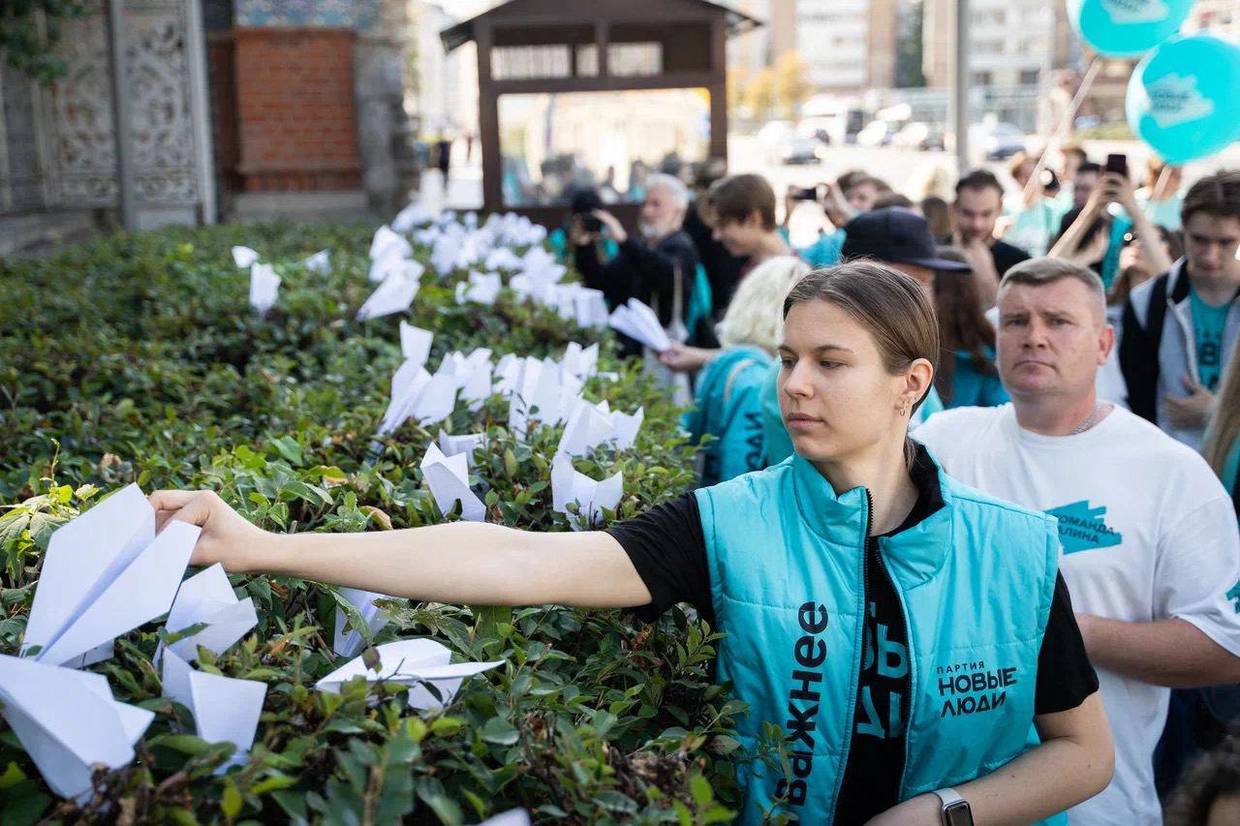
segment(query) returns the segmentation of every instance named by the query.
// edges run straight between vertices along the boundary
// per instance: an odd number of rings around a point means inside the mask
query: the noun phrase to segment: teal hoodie
[[[757,761],[742,765],[737,778],[747,798],[739,822],[757,825],[771,809],[807,824],[831,824],[849,752],[862,662],[865,563],[872,505],[868,489],[855,488],[838,495],[809,461],[797,455],[773,467],[696,491],[706,544],[713,603],[720,629],[727,632],[718,649],[718,675],[750,708],[737,727],[746,752],[755,754],[765,722],[783,727],[790,751],[786,772]],[[1038,657],[1055,586],[1060,547],[1054,518],[987,497],[938,472],[944,506],[913,527],[878,541],[878,550],[902,604],[909,642],[906,651],[879,650],[879,658],[907,657],[912,681],[900,799],[963,783],[998,769],[1038,743],[1033,727]]]
[[[682,425],[690,434],[692,442],[697,444],[705,434],[715,438],[703,449],[703,467],[700,484],[711,485],[766,466],[765,432],[762,415],[762,390],[770,355],[754,346],[740,346],[726,349],[703,369],[698,379],[694,408],[683,415]]]

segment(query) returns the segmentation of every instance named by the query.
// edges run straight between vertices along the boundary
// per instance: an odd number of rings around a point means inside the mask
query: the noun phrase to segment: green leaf
[[[480,732],[483,740],[497,745],[510,746],[518,742],[519,738],[519,732],[511,723],[500,717],[491,717],[483,727]]]

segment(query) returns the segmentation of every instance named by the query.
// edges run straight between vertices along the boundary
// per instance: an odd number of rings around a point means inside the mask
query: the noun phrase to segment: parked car
[[[1025,149],[1026,136],[1020,128],[1008,122],[998,122],[991,125],[983,125],[978,128],[977,145],[983,152],[987,160],[1003,160]]]
[[[907,124],[891,138],[892,146],[922,150],[942,150],[944,146],[944,139],[942,129],[924,122],[915,121]]]
[[[876,120],[866,125],[856,136],[856,144],[863,146],[876,147],[890,145],[893,135],[890,125],[884,121]]]
[[[823,144],[814,138],[801,135],[796,135],[781,144],[778,149],[779,160],[783,164],[796,165],[817,163],[820,158],[820,148]]]

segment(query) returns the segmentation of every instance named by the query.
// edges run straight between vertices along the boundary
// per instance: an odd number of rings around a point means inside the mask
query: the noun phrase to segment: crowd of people
[[[1000,178],[986,169],[971,170],[956,182],[952,203],[931,196],[916,204],[874,176],[858,170],[812,188],[789,187],[777,216],[777,194],[761,176],[728,176],[693,194],[676,179],[654,176],[640,226],[650,253],[674,245],[683,294],[690,294],[695,263],[701,261],[711,289],[715,337],[701,325],[660,357],[665,366],[694,376],[695,404],[683,423],[702,447],[701,485],[709,487],[789,459],[797,441],[787,417],[788,331],[779,321],[786,297],[811,270],[873,260],[911,278],[935,309],[938,343],[932,380],[909,413],[910,426],[945,473],[988,494],[1056,517],[1064,556],[1059,565],[1115,739],[1115,775],[1103,792],[1072,808],[1072,823],[1160,823],[1162,807],[1188,762],[1211,748],[1233,749],[1240,729],[1240,484],[1240,358],[1232,358],[1240,332],[1240,172],[1219,172],[1184,186],[1181,171],[1152,160],[1139,183],[1109,159],[1106,168],[1069,146],[1057,171],[1021,154],[1008,167],[1020,195],[1012,199]],[[623,247],[603,272],[593,265],[598,237],[576,231],[573,240],[579,271],[613,301],[634,296],[665,308],[666,282],[654,285]],[[803,203],[816,203],[828,222],[813,245],[797,249],[789,241],[788,218]],[[675,200],[680,224],[659,221],[665,197]],[[878,704],[857,710],[859,720],[893,713]],[[615,237],[615,218],[598,212]],[[867,812],[875,816],[894,801],[886,800]]]
[[[664,173],[647,176],[636,234],[626,230],[599,195],[575,200],[564,252],[613,307],[634,297],[653,307],[676,343],[657,358],[663,370],[692,379],[695,397],[683,424],[700,447],[700,488],[604,530],[537,536],[492,525],[465,523],[302,542],[266,538],[212,495],[165,491],[152,498],[161,513],[205,526],[193,563],[290,574],[426,600],[511,605],[548,603],[628,608],[650,618],[681,602],[721,630],[716,672],[749,707],[737,730],[746,753],[761,754],[769,722],[784,728],[783,761],[741,761],[744,824],[781,811],[805,823],[870,824],[1068,821],[1074,824],[1230,824],[1240,808],[1240,484],[1240,172],[1223,170],[1182,186],[1180,171],[1151,164],[1139,189],[1122,165],[1068,147],[1057,170],[1022,155],[1011,164],[1017,199],[990,170],[969,171],[956,182],[953,198],[913,201],[865,171],[779,196],[762,176],[743,174],[688,182]],[[793,247],[786,216],[805,202],[818,205],[827,223],[812,246]]]

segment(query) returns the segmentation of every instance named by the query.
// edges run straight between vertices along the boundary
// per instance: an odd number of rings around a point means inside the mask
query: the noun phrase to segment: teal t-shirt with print
[[[1210,305],[1201,299],[1196,290],[1190,287],[1190,303],[1198,372],[1198,380],[1203,387],[1211,391],[1216,391],[1221,376],[1223,355],[1223,338],[1231,302],[1218,306]]]

